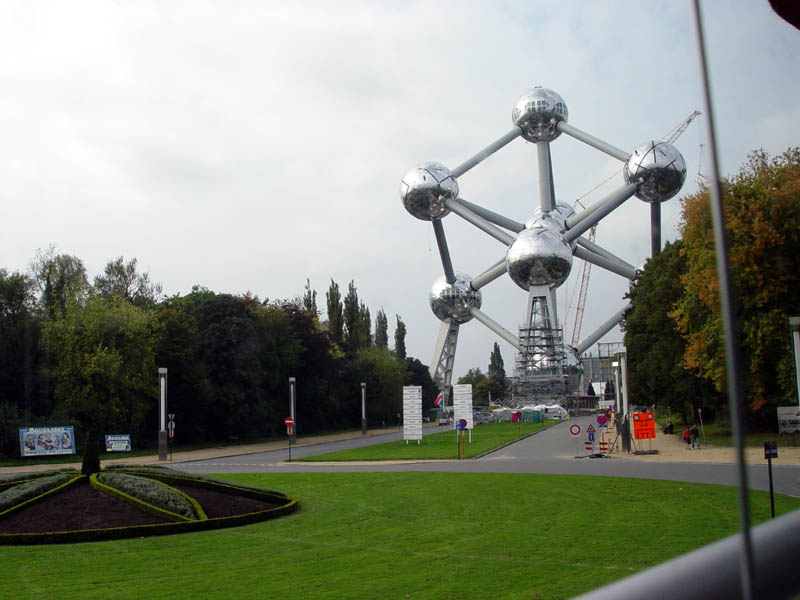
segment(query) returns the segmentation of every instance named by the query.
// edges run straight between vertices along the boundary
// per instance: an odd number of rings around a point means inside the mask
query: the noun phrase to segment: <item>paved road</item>
[[[202,460],[172,463],[176,468],[190,472],[205,473],[250,472],[355,472],[400,471],[480,472],[586,475],[644,478],[728,485],[737,485],[737,468],[735,464],[651,461],[621,457],[603,458],[576,458],[576,440],[568,433],[569,424],[578,423],[584,430],[593,417],[583,417],[558,424],[546,430],[503,448],[480,459],[471,460],[416,463],[353,465],[344,463],[329,465],[287,463],[287,449]],[[401,432],[292,449],[293,458],[297,458],[402,439]],[[773,464],[773,484],[776,492],[800,496],[800,466],[779,465]],[[749,487],[768,491],[768,472],[765,464],[747,466]],[[425,429],[425,434],[436,433],[436,428]]]

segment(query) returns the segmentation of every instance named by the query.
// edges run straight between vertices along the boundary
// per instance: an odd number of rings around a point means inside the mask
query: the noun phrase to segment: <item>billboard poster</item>
[[[130,434],[118,434],[114,435],[105,435],[105,446],[106,452],[127,452],[131,451],[131,445]]]
[[[63,426],[59,427],[19,427],[20,454],[22,457],[43,456],[75,454],[75,444],[73,426]]]
[[[403,386],[403,440],[414,440],[418,441],[422,439],[422,388],[418,386]]]
[[[793,433],[800,432],[800,407],[796,407],[777,407],[777,413],[779,425],[779,433]]]

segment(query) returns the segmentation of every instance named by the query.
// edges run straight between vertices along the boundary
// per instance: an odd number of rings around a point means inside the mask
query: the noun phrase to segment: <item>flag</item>
[[[443,399],[443,392],[440,392],[433,402],[436,407],[440,407]]]

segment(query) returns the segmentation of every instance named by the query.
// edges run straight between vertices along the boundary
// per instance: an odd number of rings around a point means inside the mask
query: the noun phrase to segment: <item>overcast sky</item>
[[[52,245],[83,260],[92,279],[114,257],[134,258],[168,294],[187,294],[195,283],[220,293],[252,293],[271,299],[299,297],[309,277],[322,309],[331,277],[345,290],[352,279],[373,317],[381,307],[388,314],[392,340],[396,314],[408,324],[407,352],[429,364],[439,323],[428,307],[428,290],[442,271],[431,224],[414,218],[401,207],[398,182],[411,167],[432,159],[454,167],[511,129],[511,110],[516,100],[536,84],[557,91],[567,102],[571,124],[625,150],[664,136],[703,103],[690,1],[603,1],[245,2],[157,1],[49,2],[0,0],[0,268],[25,271],[37,249]],[[800,33],[772,12],[766,0],[718,0],[703,2],[722,172],[733,175],[754,148],[777,154],[800,141]],[[539,203],[535,147],[520,138],[459,179],[461,197],[523,222]],[[570,204],[612,175],[612,180],[582,200],[589,204],[622,184],[619,162],[563,135],[551,145],[557,199]],[[649,255],[649,206],[634,198],[601,223],[596,242],[638,267]],[[443,220],[456,270],[475,276],[504,255],[504,247],[452,214]],[[493,342],[499,341],[508,374],[513,371],[514,349],[475,321],[461,327],[455,377],[478,365],[485,372]],[[594,267],[582,330],[583,338],[622,306],[628,282]],[[505,277],[483,288],[483,311],[514,333],[524,317],[526,295]],[[709,173],[705,114],[675,143],[686,159],[689,174],[681,196],[697,191],[698,172]],[[571,278],[559,291],[560,314],[570,337],[581,261],[575,259]],[[677,198],[662,206],[664,241],[676,238],[680,206]],[[618,330],[603,341],[620,340]]]

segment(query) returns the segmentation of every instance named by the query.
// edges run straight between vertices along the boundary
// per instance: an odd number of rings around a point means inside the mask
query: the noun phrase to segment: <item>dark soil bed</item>
[[[165,523],[166,521],[142,511],[127,503],[94,490],[87,480],[82,480],[57,493],[51,494],[43,499],[0,519],[0,533],[36,533],[108,528]],[[277,505],[268,502],[202,488],[182,485],[172,485],[195,499],[202,507],[209,518],[224,517],[255,512],[273,508]]]

